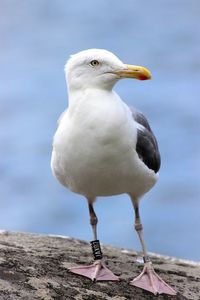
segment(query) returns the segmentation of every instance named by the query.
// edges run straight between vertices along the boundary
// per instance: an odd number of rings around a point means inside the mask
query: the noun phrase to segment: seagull
[[[54,136],[51,163],[52,172],[59,182],[73,192],[84,196],[87,200],[94,240],[91,243],[94,259],[94,263],[88,266],[78,266],[68,269],[73,273],[87,277],[94,281],[106,280],[118,281],[119,277],[106,267],[97,234],[97,227],[98,219],[94,210],[94,203],[97,197],[124,194],[128,194],[132,202],[135,214],[135,229],[139,237],[143,253],[144,267],[142,273],[130,282],[131,285],[147,290],[155,294],[167,293],[174,296],[176,292],[158,276],[148,255],[143,236],[143,228],[140,217],[139,208],[140,198],[154,186],[157,180],[161,161],[157,141],[145,116],[139,111],[125,103],[113,89],[114,85],[122,78],[132,78],[142,80],[147,80],[151,78],[150,70],[140,66],[125,64],[114,54],[104,49],[88,49],[75,54],[70,57],[65,66],[65,73],[68,91],[68,107],[59,117],[57,130]]]

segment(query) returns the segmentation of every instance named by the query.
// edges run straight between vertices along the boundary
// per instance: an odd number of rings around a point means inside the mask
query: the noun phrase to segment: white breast
[[[52,157],[51,163],[53,172],[59,181],[64,185],[73,191],[88,196],[94,196],[111,195],[125,193],[131,193],[142,194],[151,188],[156,179],[154,172],[148,169],[139,159],[135,150],[137,135],[137,129],[128,108],[115,93],[106,91],[98,92],[98,97],[95,89],[85,92],[84,98],[82,94],[79,100],[76,94],[76,102],[70,106],[62,118],[54,138]]]

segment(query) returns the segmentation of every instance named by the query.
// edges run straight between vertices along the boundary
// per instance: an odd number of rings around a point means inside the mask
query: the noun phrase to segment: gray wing
[[[159,151],[157,141],[145,116],[140,112],[130,107],[132,114],[134,120],[141,125],[142,125],[141,128],[138,128],[137,139],[136,150],[140,159],[144,162],[147,167],[151,169],[156,173],[160,170],[161,160]]]

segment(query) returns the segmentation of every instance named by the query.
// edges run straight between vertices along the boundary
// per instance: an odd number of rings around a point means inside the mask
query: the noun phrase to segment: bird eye
[[[99,61],[97,60],[92,60],[90,63],[91,66],[94,67],[98,66],[99,65]]]

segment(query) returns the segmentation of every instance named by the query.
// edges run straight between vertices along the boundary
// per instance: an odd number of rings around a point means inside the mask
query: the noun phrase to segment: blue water
[[[73,194],[60,185],[52,176],[50,168],[51,145],[56,126],[56,120],[67,105],[67,96],[63,70],[64,63],[71,53],[92,47],[103,48],[113,51],[126,63],[145,65],[153,72],[153,81],[144,82],[125,80],[118,83],[116,90],[127,103],[135,106],[144,112],[150,121],[158,140],[162,157],[162,165],[159,181],[154,189],[146,195],[141,203],[141,213],[145,230],[145,236],[149,251],[200,261],[200,244],[200,99],[200,28],[199,24],[200,2],[195,0],[141,1],[87,0],[83,1],[17,0],[1,0],[0,5],[0,126],[0,229],[69,235],[88,240],[92,238],[86,202],[81,196]],[[98,233],[102,242],[128,248],[141,249],[133,228],[133,211],[127,195],[99,199],[96,204],[96,210],[99,220]]]

